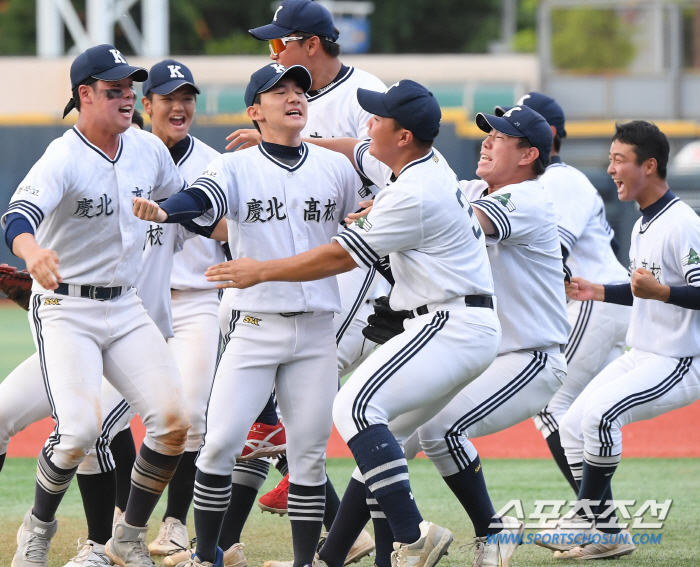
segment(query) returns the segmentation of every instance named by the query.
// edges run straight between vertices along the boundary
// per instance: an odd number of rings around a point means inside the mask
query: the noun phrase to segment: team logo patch
[[[437,162],[438,164],[439,160],[438,156],[434,155],[432,159],[436,164]]]
[[[696,251],[692,248],[691,248],[688,255],[682,259],[682,265],[689,265],[696,264],[700,263],[700,257]]]
[[[246,323],[251,324],[256,326],[260,326],[261,319],[247,315],[248,316],[244,316],[243,323]]]
[[[43,305],[48,306],[55,305],[59,305],[62,300],[61,298],[56,298],[50,297],[52,298],[46,298]]]
[[[516,207],[512,202],[510,198],[511,194],[507,193],[508,194],[496,195],[491,195],[491,197],[498,201],[502,206],[506,207],[509,212],[515,211]]]
[[[368,233],[372,226],[371,224],[367,219],[366,217],[362,217],[358,219],[357,219],[356,223],[358,227],[366,231]]]

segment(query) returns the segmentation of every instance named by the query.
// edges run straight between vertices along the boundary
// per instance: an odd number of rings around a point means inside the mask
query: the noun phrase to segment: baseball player
[[[234,294],[228,328],[207,411],[207,427],[203,446],[198,457],[194,499],[197,552],[183,564],[223,566],[223,554],[217,546],[222,519],[229,502],[232,469],[244,445],[247,432],[268,399],[273,386],[287,431],[287,453],[290,465],[289,511],[295,554],[295,566],[300,567],[312,562],[320,533],[325,499],[325,449],[332,425],[331,404],[337,388],[337,362],[332,333],[332,311],[340,311],[336,280],[329,278],[309,284],[271,284]],[[288,256],[328,241],[336,233],[339,220],[357,208],[363,185],[349,162],[337,154],[302,143],[300,134],[306,122],[306,93],[312,84],[308,71],[299,65],[288,68],[274,62],[253,74],[245,95],[249,117],[259,125],[263,136],[262,145],[216,159],[192,186],[160,206],[140,198],[135,201],[134,214],[176,223],[193,218],[206,225],[224,215],[237,225],[233,256],[269,259]]]
[[[346,140],[358,169],[382,188],[370,213],[334,238],[332,243],[286,259],[264,262],[243,258],[208,270],[210,278],[238,288],[267,285],[268,281],[309,281],[351,269],[356,265],[369,269],[382,257],[389,254],[395,284],[391,298],[392,309],[413,311],[405,332],[396,336],[363,362],[340,391],[334,404],[334,423],[352,451],[359,468],[344,497],[361,489],[386,517],[395,539],[392,563],[401,566],[404,562],[432,567],[446,551],[453,537],[449,531],[422,519],[410,489],[406,461],[398,441],[437,414],[464,385],[483,372],[496,355],[501,331],[493,307],[493,286],[484,245],[484,236],[451,168],[431,146],[439,128],[441,112],[432,94],[416,82],[403,80],[384,93],[358,89],[358,101],[372,115],[369,123],[370,143],[355,145],[353,140]],[[424,380],[429,367],[431,381]],[[327,541],[334,537],[335,523]],[[360,475],[366,486],[356,479]]]
[[[641,120],[617,125],[611,146],[608,172],[616,184],[620,201],[637,201],[643,214],[633,227],[630,251],[631,283],[604,286],[575,276],[567,290],[571,298],[583,301],[594,300],[633,306],[626,343],[632,348],[608,366],[590,382],[573,403],[560,423],[561,440],[572,471],[582,470],[578,500],[579,526],[561,526],[548,532],[550,537],[559,536],[557,558],[586,559],[614,558],[632,553],[635,547],[628,532],[619,527],[612,504],[611,480],[621,457],[622,447],[621,428],[630,423],[651,418],[690,404],[700,397],[700,374],[693,359],[700,353],[700,292],[698,278],[700,259],[696,252],[700,238],[700,221],[693,210],[672,194],[666,181],[669,146],[666,136],[653,124]],[[596,542],[577,547],[571,532],[586,532],[602,536]]]
[[[563,257],[572,274],[605,284],[618,284],[627,281],[627,271],[617,260],[613,247],[617,245],[614,232],[607,222],[602,198],[584,174],[561,161],[559,154],[562,139],[566,137],[564,111],[553,98],[532,91],[521,98],[516,106],[528,106],[543,116],[550,125],[553,135],[553,145],[549,165],[539,179],[548,197],[554,203]],[[624,352],[625,338],[631,312],[628,306],[602,303],[571,301],[567,308],[568,318],[572,328],[566,347],[567,374],[562,386],[547,405],[535,418],[535,423],[543,435],[560,469],[576,493],[578,488],[565,457],[559,437],[559,422],[573,401],[594,376]],[[495,115],[501,115],[506,111],[497,107]],[[575,471],[579,480],[581,471]]]
[[[139,191],[155,197],[172,195],[185,185],[161,141],[149,134],[129,128],[135,99],[133,81],[147,78],[146,70],[129,66],[119,51],[109,45],[98,45],[79,55],[71,66],[72,97],[64,113],[76,108],[80,113],[77,125],[52,143],[16,191],[2,220],[7,245],[26,262],[34,281],[30,322],[41,365],[42,375],[57,426],[39,456],[34,506],[26,515],[20,531],[13,567],[45,564],[49,546],[58,526],[54,514],[78,467],[101,432],[100,382],[103,374],[141,416],[148,431],[132,473],[132,488],[125,515],[106,547],[106,554],[123,565],[153,565],[142,539],[147,531],[146,522],[174,471],[184,447],[189,424],[179,372],[155,323],[149,318],[133,288],[141,263],[143,224],[130,214],[132,193]]]
[[[285,66],[302,65],[308,69],[312,77],[312,88],[306,95],[308,103],[308,119],[301,136],[310,139],[347,137],[367,139],[367,123],[370,116],[357,102],[357,88],[383,92],[387,88],[378,78],[360,69],[344,65],[340,59],[339,33],[335,27],[330,12],[321,4],[308,0],[285,0],[277,11],[271,24],[250,30],[253,37],[263,41],[269,41],[272,60]],[[341,299],[341,314],[333,319],[338,349],[338,373],[341,377],[353,370],[377,345],[362,335],[362,330],[367,324],[367,318],[373,311],[369,300],[388,293],[388,284],[381,278],[376,277],[376,270],[363,271],[359,268],[337,277]],[[237,485],[235,478],[231,497],[241,502],[242,506],[230,509],[225,521],[226,531],[231,534],[240,533],[248,514],[245,510],[248,502],[253,505],[256,492],[250,482]],[[260,508],[284,514],[287,508],[288,479],[284,479],[274,490],[260,498]],[[330,529],[340,502],[329,478],[326,490],[325,528]],[[232,141],[227,150],[243,142],[242,148],[259,142],[260,134],[254,129],[236,131],[228,138]],[[370,552],[374,546],[368,533],[363,532],[350,554],[350,559],[358,558]],[[372,185],[366,180],[363,198],[371,199]],[[286,460],[283,456],[276,466],[283,474],[287,474]],[[289,567],[290,562],[267,562],[267,567]],[[249,467],[256,467],[259,475],[260,465],[251,463]],[[233,518],[234,510],[239,516]]]
[[[482,463],[469,439],[498,432],[529,418],[548,402],[560,386],[566,371],[566,363],[562,351],[569,329],[566,312],[561,253],[552,203],[545,196],[537,178],[544,169],[552,144],[552,135],[546,120],[528,107],[515,107],[502,117],[478,114],[475,123],[489,135],[483,142],[477,174],[483,181],[461,182],[461,192],[472,204],[484,232],[498,300],[498,314],[503,330],[497,358],[483,373],[464,388],[434,417],[418,429],[420,447],[435,464],[443,478],[465,508],[475,528],[475,565],[492,566],[507,565],[517,545],[510,538],[523,533],[524,524],[511,517],[497,518],[484,481]],[[378,566],[389,565],[388,545],[375,528]],[[324,547],[318,552],[322,560],[331,567],[340,566],[334,550]],[[516,287],[512,285],[514,274],[527,274]],[[373,517],[380,511],[372,501],[368,507]],[[497,533],[508,534],[508,538],[487,539]],[[353,536],[350,529],[345,542]],[[363,506],[359,499],[354,506]]]

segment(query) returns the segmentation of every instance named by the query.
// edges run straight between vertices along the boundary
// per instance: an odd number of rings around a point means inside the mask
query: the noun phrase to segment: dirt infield
[[[684,457],[700,457],[700,401],[689,406],[669,413],[652,420],[635,423],[623,428],[624,457],[661,458]],[[532,421],[529,420],[502,432],[474,440],[474,444],[483,458],[550,458],[549,450],[542,436],[536,429]],[[52,419],[46,419],[22,431],[10,443],[7,457],[36,457],[54,426]],[[328,448],[327,457],[351,457],[350,451],[334,429]],[[131,424],[138,445],[140,445],[145,429],[137,417]]]

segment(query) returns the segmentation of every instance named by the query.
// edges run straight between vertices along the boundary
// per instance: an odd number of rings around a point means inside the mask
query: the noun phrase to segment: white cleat
[[[554,528],[543,530],[534,535],[534,543],[539,546],[543,547],[556,551],[566,551],[583,544],[584,538],[596,532],[592,522],[576,516],[569,519],[563,519],[558,522]]]
[[[98,544],[90,540],[78,539],[77,554],[63,567],[100,567],[111,566],[112,563],[105,553],[104,545]]]
[[[178,519],[172,517],[168,517],[161,523],[157,538],[147,546],[151,556],[166,556],[170,554],[187,548],[189,543],[189,539],[186,526],[181,523]]]
[[[112,533],[114,533],[114,529],[120,521],[124,519],[125,513],[125,511],[123,511],[119,508],[115,506],[114,514],[113,518]]]
[[[524,530],[524,523],[512,517],[505,516],[500,519],[504,525],[504,529],[498,533],[490,536],[482,537],[475,537],[475,553],[473,567],[507,567],[510,559],[514,552],[522,541]]]
[[[363,558],[372,554],[376,548],[375,543],[370,534],[364,529],[363,529],[351,548],[348,554],[344,565],[348,565],[352,563],[358,562]]]
[[[245,545],[242,543],[236,543],[223,553],[224,567],[247,567],[247,561],[243,551]],[[165,557],[162,564],[168,567],[175,567],[186,561],[190,560],[195,550],[193,549],[185,549],[177,552]]]
[[[17,550],[12,560],[11,567],[46,567],[51,538],[56,534],[58,523],[56,519],[51,522],[44,522],[33,516],[31,508],[26,514],[17,534]]]
[[[597,530],[593,534],[589,534],[588,539],[591,543],[586,543],[582,546],[578,546],[566,551],[558,551],[554,553],[554,558],[559,559],[587,560],[602,559],[610,559],[632,554],[636,547],[632,540],[631,534],[626,530],[613,534],[601,532]]]
[[[391,555],[391,567],[432,567],[437,564],[441,557],[446,554],[453,539],[452,533],[447,529],[423,520],[420,524],[420,537],[416,542],[409,544],[404,544],[397,542],[393,543],[394,550]]]

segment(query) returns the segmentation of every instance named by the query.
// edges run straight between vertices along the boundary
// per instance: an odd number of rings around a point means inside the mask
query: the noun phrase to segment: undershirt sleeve
[[[604,302],[632,306],[634,297],[631,290],[631,283],[625,283],[623,284],[616,284],[604,285],[605,295]]]

